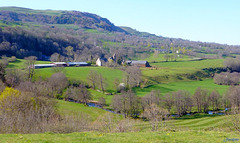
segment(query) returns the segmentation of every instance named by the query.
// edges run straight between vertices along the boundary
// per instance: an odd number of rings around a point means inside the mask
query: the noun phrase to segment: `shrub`
[[[239,84],[240,80],[240,73],[235,73],[237,72],[231,73],[227,72],[223,72],[219,74],[215,74],[214,78],[213,78],[215,83],[221,85],[235,85]]]
[[[11,56],[8,60],[10,62],[15,62],[16,61],[16,57],[15,56]]]
[[[6,87],[4,91],[1,93],[0,98],[0,133],[33,133],[42,132],[50,130],[52,126],[53,126],[55,121],[57,121],[59,116],[57,115],[56,110],[56,102],[52,100],[48,99],[44,97],[37,97],[32,95],[34,94],[27,92],[21,92],[17,90],[12,88]]]

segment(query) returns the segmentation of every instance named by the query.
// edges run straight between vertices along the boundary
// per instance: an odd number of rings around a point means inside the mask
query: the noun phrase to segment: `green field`
[[[221,94],[225,93],[229,86],[220,85],[214,84],[214,83],[212,78],[206,78],[207,74],[206,72],[201,69],[210,68],[214,68],[223,67],[223,59],[215,59],[213,60],[208,60],[192,61],[170,62],[151,63],[151,65],[155,65],[159,69],[144,68],[140,69],[142,70],[143,79],[148,81],[148,85],[146,87],[142,88],[135,88],[136,93],[140,96],[144,96],[152,90],[160,90],[163,94],[179,90],[186,90],[193,94],[196,88],[201,87],[205,89],[207,89],[211,91],[215,89]],[[191,80],[192,76],[199,80]]]
[[[159,68],[157,70],[155,69],[143,68],[142,71],[143,76],[147,77],[148,78],[160,77],[160,76],[164,77],[168,76],[170,79],[167,79],[168,82],[173,80],[171,80],[171,76],[174,76],[184,74],[192,74],[203,69],[208,68],[212,68],[223,67],[223,59],[216,59],[212,60],[208,60],[194,61],[190,61],[172,62],[165,62],[155,63],[151,63],[151,66],[155,66]]]
[[[87,115],[89,117],[90,121],[93,121],[97,119],[98,117],[107,113],[108,112],[99,108],[93,107],[89,107],[85,105],[77,103],[68,102],[66,101],[58,100],[59,113],[64,116],[68,116],[73,117],[81,115],[85,115],[85,116]]]
[[[90,70],[95,70],[102,74],[105,79],[106,77],[107,88],[106,88],[109,92],[113,92],[115,91],[114,82],[115,78],[119,78],[121,82],[121,80],[123,77],[123,72],[120,70],[104,67],[68,67],[64,68],[64,71],[63,71],[69,80],[77,80],[81,81],[85,83],[88,83],[87,79],[88,73],[89,75]],[[46,78],[50,77],[54,72],[52,69],[53,68],[44,68],[42,69],[37,69],[36,72],[36,77],[41,77],[45,79]]]
[[[156,56],[153,55],[155,54],[150,54],[150,56],[149,57],[144,59],[145,60],[149,62],[164,62],[167,60],[163,57],[167,54],[165,54],[159,53],[161,54],[159,54]],[[193,59],[188,56],[183,55],[183,56],[176,59],[178,61],[188,61]],[[172,54],[168,54],[169,55],[174,55]]]
[[[180,90],[184,90],[188,91],[192,94],[194,94],[194,91],[199,87],[204,88],[202,89],[207,89],[210,91],[216,90],[221,94],[225,93],[229,86],[223,85],[218,85],[213,82],[213,79],[206,79],[202,81],[188,81],[174,82],[163,84],[157,84],[151,85],[145,88],[136,88],[135,90],[138,96],[144,96],[152,90],[160,90],[162,94],[165,94],[169,92],[172,92]]]
[[[23,59],[18,59],[14,62],[9,62],[8,64],[8,68],[15,68],[22,69],[27,67],[25,63],[25,60]],[[48,64],[52,62],[49,61],[36,61],[36,64]]]
[[[93,100],[98,101],[100,97],[101,99],[101,97],[105,98],[106,102],[106,106],[110,106],[113,95],[108,95],[104,94],[100,91],[92,90],[94,89],[89,89],[90,92],[93,98]]]
[[[160,90],[162,94],[179,90],[186,90],[193,94],[196,88],[201,87],[207,89],[211,91],[215,89],[221,94],[225,93],[228,88],[228,86],[214,84],[213,79],[207,79],[203,78],[202,81],[196,80],[191,80],[187,78],[187,75],[190,75],[200,71],[205,68],[210,68],[223,67],[223,59],[216,59],[212,60],[190,61],[172,62],[168,62],[152,63],[150,64],[158,67],[158,69],[142,68],[143,81],[145,79],[149,81],[148,85],[143,88],[135,88],[136,93],[140,96],[144,96],[152,90]],[[90,70],[95,70],[102,74],[105,77],[108,84],[107,89],[110,93],[115,91],[114,83],[114,79],[118,77],[122,81],[124,74],[124,72],[120,70],[104,67],[64,67],[64,72],[70,80],[78,80],[88,84],[87,78],[87,74],[88,76]],[[37,69],[35,78],[41,77],[45,79],[51,76],[55,72],[50,68],[45,68],[41,69]],[[107,105],[110,105],[112,97],[112,95],[106,95],[99,92],[95,90],[89,89],[92,95],[94,100],[98,100],[100,97],[104,97],[106,99]],[[26,60],[20,59],[15,62],[9,63],[8,68],[21,68],[25,67],[24,62]],[[38,64],[45,63],[51,63],[46,61],[37,61]]]

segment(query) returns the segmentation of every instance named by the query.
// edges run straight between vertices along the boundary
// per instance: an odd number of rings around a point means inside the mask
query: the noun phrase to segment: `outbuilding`
[[[56,65],[52,64],[35,64],[34,67],[35,69],[44,68],[54,67]]]
[[[91,65],[85,62],[68,62],[68,66],[89,66]]]
[[[126,61],[127,64],[132,66],[136,65],[134,66],[143,67],[151,67],[149,63],[146,61]]]
[[[53,62],[53,64],[57,67],[66,67],[67,65],[67,63],[65,62]]]

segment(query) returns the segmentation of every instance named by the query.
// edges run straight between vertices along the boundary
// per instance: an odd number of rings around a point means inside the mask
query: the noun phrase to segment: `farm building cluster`
[[[124,60],[121,60],[121,64],[125,64],[131,66],[146,67],[151,67],[149,63],[146,61],[138,61],[130,60],[125,62]],[[98,66],[102,66],[107,63],[110,62],[114,62],[116,63],[117,61],[116,54],[112,55],[114,56],[107,58],[109,59],[102,57],[103,58],[98,58],[96,62],[97,67]]]
[[[86,66],[90,66],[92,65],[86,62],[52,62],[54,63],[46,64],[34,64],[36,65],[29,67],[32,68],[38,69],[41,68],[58,67],[71,67],[75,66],[74,67]],[[130,61],[122,61],[122,64],[125,64],[130,66],[147,67],[151,67],[149,63],[146,61],[138,61],[130,60],[132,61],[128,60]],[[96,61],[96,66],[103,66],[107,63],[114,62],[116,63],[116,54],[112,55],[114,56],[107,58],[109,59],[105,58],[98,58]]]

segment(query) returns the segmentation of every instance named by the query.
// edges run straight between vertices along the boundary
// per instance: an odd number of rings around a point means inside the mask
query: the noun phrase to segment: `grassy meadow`
[[[88,83],[87,78],[88,75],[91,70],[95,70],[103,75],[104,78],[106,78],[107,87],[106,89],[111,92],[115,91],[114,82],[115,78],[117,78],[121,80],[123,77],[123,73],[121,70],[108,68],[106,67],[65,67],[63,71],[68,79],[71,80],[76,80],[81,81],[85,83]],[[45,79],[51,76],[54,72],[55,71],[51,68],[44,68],[42,69],[37,69],[36,72],[36,78],[41,77],[44,79]]]
[[[167,54],[163,54],[161,53],[156,56],[153,55],[155,54],[150,54],[150,56],[149,57],[144,59],[145,60],[152,63],[153,62],[164,62],[167,60],[163,57]],[[180,58],[181,57],[177,58],[177,61],[188,61],[193,59],[188,56],[184,55]],[[167,55],[174,55],[171,53],[169,54]]]
[[[198,71],[202,71],[202,69],[209,68],[214,68],[223,67],[223,64],[224,60],[222,59],[214,59],[212,60],[208,60],[192,61],[166,62],[155,63],[151,63],[151,66],[155,66],[158,68],[156,69],[146,68],[142,69],[142,72],[143,76],[148,78],[148,77],[152,78],[157,77],[168,77],[165,82],[170,82],[178,79],[176,77],[177,75],[189,74],[193,74]],[[171,79],[171,76],[175,77],[175,78],[176,79]]]
[[[192,94],[194,94],[195,90],[199,87],[206,89],[210,91],[217,90],[221,95],[225,93],[229,87],[230,86],[222,85],[218,85],[213,82],[213,79],[205,79],[202,81],[185,81],[173,82],[162,84],[157,84],[151,85],[147,87],[143,88],[135,88],[135,90],[138,96],[144,96],[152,90],[160,90],[163,95],[167,93],[176,91],[180,90],[184,90],[188,91]]]
[[[13,68],[22,69],[27,67],[25,63],[26,60],[22,59],[18,59],[14,62],[9,62],[7,68]],[[48,64],[52,62],[49,61],[36,61],[36,64]]]
[[[82,104],[69,102],[61,100],[57,100],[59,109],[59,113],[64,116],[77,117],[80,115],[81,116],[89,116],[87,117],[91,120],[89,121],[95,121],[98,117],[107,113],[108,112],[99,108],[93,107],[89,107],[85,105]]]
[[[0,142],[16,143],[20,143],[31,142],[40,143],[44,142],[48,143],[59,142],[57,143],[74,142],[78,142],[87,143],[91,142],[112,143],[123,143],[121,142],[128,143],[128,142],[145,143],[173,142],[190,143],[211,143],[224,142],[228,139],[239,139],[239,135],[235,133],[230,132],[216,131],[180,131],[176,132],[166,131],[162,131],[160,132],[143,132],[111,133],[89,132],[76,133],[64,134],[53,134],[49,133],[37,134],[8,134],[0,135]]]
[[[169,92],[180,90],[186,90],[193,94],[196,88],[201,87],[210,91],[217,90],[221,94],[225,93],[229,86],[220,85],[214,84],[213,79],[204,77],[196,80],[189,79],[189,76],[193,75],[197,76],[198,72],[201,74],[207,74],[202,69],[208,68],[212,68],[223,67],[223,63],[224,59],[207,59],[209,60],[191,61],[191,60],[172,62],[167,62],[149,63],[153,66],[157,67],[157,69],[145,68],[141,68],[142,74],[142,79],[148,82],[146,85],[140,88],[140,87],[135,88],[136,94],[141,97],[144,96],[152,90],[160,90],[163,95]],[[91,70],[95,70],[102,74],[105,78],[107,83],[106,90],[113,93],[116,89],[114,82],[115,78],[119,78],[121,83],[124,76],[124,72],[120,70],[104,67],[66,67],[63,71],[68,79],[80,81],[86,84],[88,83],[87,77],[90,71]],[[44,68],[42,69],[36,69],[35,79],[38,79],[40,77],[44,79],[49,78],[55,71],[51,68]],[[110,105],[112,97],[112,95],[106,95],[101,92],[92,89],[88,89],[93,96],[93,100],[97,100],[101,97],[105,97],[107,105]],[[25,59],[18,59],[14,62],[9,62],[8,68],[21,68],[25,67]],[[37,61],[37,64],[52,63],[47,61]],[[154,57],[156,61],[159,58]],[[163,56],[165,54],[158,54]]]

